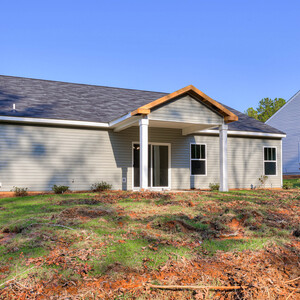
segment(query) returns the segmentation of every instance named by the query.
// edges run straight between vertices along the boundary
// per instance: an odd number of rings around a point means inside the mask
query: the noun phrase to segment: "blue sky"
[[[38,1],[4,0],[0,2],[0,74],[120,87],[159,91],[171,92],[190,84],[194,85],[213,98],[242,111],[251,106],[255,106],[262,97],[282,97],[287,100],[300,89],[300,1],[229,0],[183,1],[170,0],[150,1],[112,0],[108,1],[94,0],[71,1],[65,0]]]

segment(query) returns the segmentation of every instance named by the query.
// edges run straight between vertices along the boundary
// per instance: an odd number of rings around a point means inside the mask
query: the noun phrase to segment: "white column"
[[[222,124],[219,128],[219,134],[220,154],[220,191],[224,192],[229,190],[228,189],[228,173],[227,154],[227,135],[228,125]]]
[[[146,116],[142,118],[144,119],[139,120],[140,134],[140,189],[143,190],[148,188],[148,129],[149,121]]]

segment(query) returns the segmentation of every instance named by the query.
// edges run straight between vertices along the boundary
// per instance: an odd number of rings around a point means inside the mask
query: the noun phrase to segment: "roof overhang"
[[[286,136],[286,134],[274,133],[258,132],[252,131],[246,131],[232,130],[228,130],[228,135],[235,136],[257,137],[259,137],[264,138],[262,137],[271,138],[285,138]],[[219,133],[219,131],[215,129],[206,129],[208,130],[203,130],[195,132],[193,133],[196,134],[205,134],[218,135]]]
[[[238,116],[233,113],[226,108],[218,102],[214,100],[208,96],[192,85],[183,88],[158,99],[143,106],[142,106],[131,112],[131,116],[140,115],[146,115],[150,114],[151,110],[180,96],[187,94],[197,99],[224,117],[225,123],[230,123],[238,120]]]
[[[0,116],[0,122],[9,123],[16,123],[38,125],[66,126],[75,127],[100,128],[113,129],[117,132],[134,125],[133,123],[137,123],[141,116],[132,117],[130,112],[122,117],[113,121],[109,123],[88,122],[84,121],[63,120],[53,119],[31,118],[24,117],[20,117]],[[238,131],[228,130],[228,135],[241,136],[255,137],[278,138],[285,138],[287,134],[269,133],[260,132],[242,131]],[[189,134],[190,129],[194,134],[219,135],[219,130],[209,129],[197,128],[197,125],[189,124],[192,126],[189,128],[186,126],[182,128],[183,130],[183,134]],[[158,123],[153,123],[154,127],[161,127],[161,124],[155,121],[149,121]],[[173,127],[177,128],[179,127],[174,125]]]
[[[95,122],[83,121],[67,120],[53,119],[39,118],[23,117],[1,116],[0,117],[0,122],[15,123],[34,124],[47,125],[51,125],[55,126],[59,125],[64,126],[72,126],[100,128],[107,128],[109,127],[109,123],[103,123]]]

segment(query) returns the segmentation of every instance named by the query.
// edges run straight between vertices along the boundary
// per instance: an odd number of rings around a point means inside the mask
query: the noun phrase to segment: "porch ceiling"
[[[215,128],[221,124],[204,124],[181,122],[167,121],[153,120],[149,120],[149,127],[162,128],[182,129],[182,134],[184,135],[191,134],[191,133],[203,130]],[[119,124],[114,129],[115,133],[126,129],[127,128],[134,126],[139,126],[139,121],[141,117],[134,116],[132,117],[127,119]]]
[[[203,129],[213,128],[217,126],[219,126],[219,124],[200,124],[181,122],[164,121],[154,120],[149,120],[149,127],[171,128],[178,129],[184,129],[188,128],[192,126],[198,126],[196,127],[200,129],[198,130],[205,130]]]

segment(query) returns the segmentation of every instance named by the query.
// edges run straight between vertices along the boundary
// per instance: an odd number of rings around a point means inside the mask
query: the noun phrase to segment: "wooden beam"
[[[238,116],[234,115],[235,116],[225,116],[224,119],[225,123],[229,123],[233,122],[238,121]]]
[[[234,290],[245,289],[248,287],[246,286],[191,286],[173,285],[155,285],[149,284],[148,286],[151,288],[156,289],[160,289],[179,290]]]
[[[148,115],[150,113],[150,109],[143,107],[141,107],[132,112],[131,113],[132,116],[139,114],[143,114]]]

